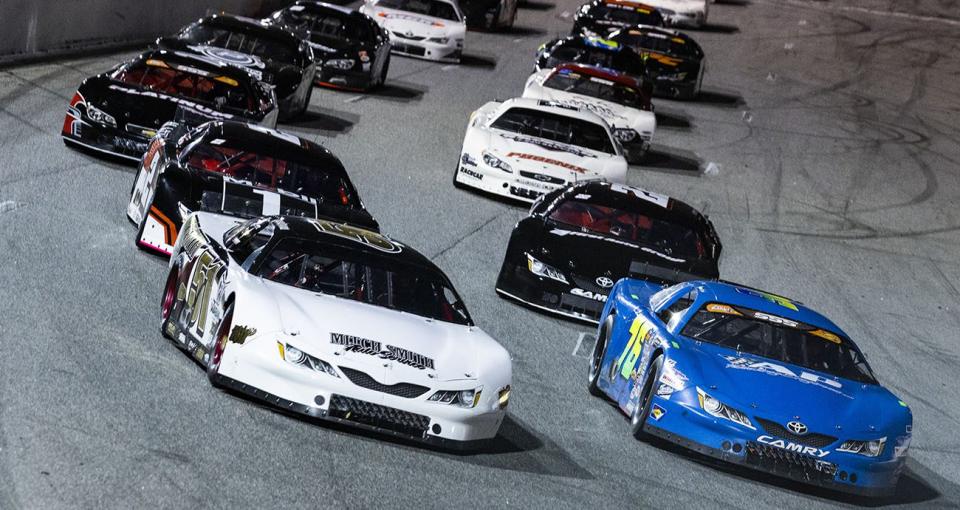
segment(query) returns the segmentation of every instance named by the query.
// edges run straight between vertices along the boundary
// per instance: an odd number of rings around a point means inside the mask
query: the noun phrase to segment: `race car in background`
[[[458,3],[466,18],[467,27],[480,28],[488,30],[503,29],[509,29],[515,24],[519,0],[460,0]]]
[[[656,120],[649,96],[641,89],[641,83],[634,78],[598,67],[564,63],[555,68],[541,70],[528,77],[522,97],[547,100],[588,110],[602,117],[611,127],[624,148],[627,159],[631,163],[641,160],[646,153],[656,129]]]
[[[602,179],[622,183],[626,180],[627,161],[608,124],[599,116],[586,110],[547,101],[515,97],[504,102],[490,101],[471,114],[453,184],[458,187],[468,187],[514,200],[532,202],[543,194],[573,182],[591,179]]]
[[[644,281],[623,278],[614,287],[604,308],[588,376],[589,393],[611,399],[630,419],[635,437],[655,436],[705,455],[806,483],[855,494],[878,496],[892,493],[904,466],[912,434],[912,414],[906,404],[880,385],[860,350],[835,323],[795,301],[747,287],[718,282],[690,281],[663,289]]]
[[[176,36],[159,38],[156,44],[163,49],[195,53],[204,58],[244,68],[254,77],[275,87],[281,119],[291,119],[304,113],[309,105],[316,68],[312,51],[307,43],[285,29],[268,26],[257,20],[231,15],[219,14],[206,17],[188,25]]]
[[[705,57],[701,48],[691,37],[676,30],[638,26],[617,31],[610,35],[610,39],[639,54],[644,60],[648,79],[653,85],[653,94],[682,99],[691,99],[697,96],[701,90],[705,67]]]
[[[62,130],[62,138],[67,145],[89,149],[137,162],[141,161],[150,141],[164,123],[175,120],[198,124],[213,119],[235,119],[274,128],[278,115],[276,97],[271,87],[261,82],[242,68],[188,53],[164,50],[150,50],[102,74],[85,79],[69,103]]]
[[[183,124],[170,123],[162,127],[143,159],[132,188],[126,216],[138,227],[136,243],[139,248],[163,255],[170,255],[185,220],[191,212],[199,210],[243,218],[271,215],[292,215],[335,219],[374,230],[378,230],[378,224],[367,211],[340,161],[325,148],[296,136],[266,128],[235,122],[209,122],[191,130]]]
[[[456,2],[445,0],[367,0],[359,10],[373,19],[390,33],[393,53],[436,61],[459,63],[462,57],[466,28],[464,16]]]
[[[672,26],[696,28],[700,28],[706,24],[709,11],[709,0],[644,0],[645,3],[656,8],[661,14],[667,26]]]
[[[348,224],[302,217],[272,217],[252,219],[239,224],[235,218],[198,211],[187,219],[173,253],[161,303],[161,332],[206,368],[211,383],[249,396],[293,413],[451,448],[474,447],[495,436],[505,416],[511,389],[512,367],[509,353],[476,325],[446,275],[429,260],[406,245],[379,234]]]
[[[673,198],[626,185],[588,180],[556,190],[540,198],[532,207],[528,216],[517,223],[513,230],[496,284],[496,290],[500,296],[516,300],[538,310],[585,322],[597,323],[614,283],[624,277],[643,279],[654,288],[694,279],[714,279],[718,277],[718,263],[722,246],[712,223],[694,208]]]
[[[643,80],[646,74],[644,62],[640,55],[622,46],[618,42],[591,36],[569,36],[542,44],[538,49],[535,64],[535,71],[546,69],[551,69],[563,63],[574,63],[605,68],[635,78],[647,94],[652,93],[652,85]]]
[[[664,26],[664,19],[656,8],[642,3],[626,0],[594,0],[581,6],[574,16],[574,21],[571,35],[586,35],[604,37],[617,30],[638,25],[653,26]]]
[[[386,81],[390,60],[390,40],[388,32],[367,15],[344,7],[316,1],[299,0],[292,5],[273,13],[265,22],[283,27],[297,34],[310,44],[318,66],[315,84],[328,87],[352,90],[369,90],[382,85]]]

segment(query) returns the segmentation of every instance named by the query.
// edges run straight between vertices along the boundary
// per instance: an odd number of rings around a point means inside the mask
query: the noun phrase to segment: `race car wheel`
[[[207,372],[208,378],[213,386],[218,387],[222,386],[219,380],[219,368],[223,353],[228,340],[229,335],[232,324],[233,310],[233,304],[229,304],[226,310],[218,328],[213,347],[207,367]]]
[[[604,397],[604,394],[597,384],[599,379],[601,366],[609,339],[610,333],[613,326],[614,316],[609,314],[599,330],[598,337],[593,350],[590,361],[590,368],[588,374],[588,392],[592,395],[598,397]]]
[[[390,55],[388,54],[381,69],[381,71],[376,83],[375,88],[381,88],[385,83],[387,78],[390,62]]]
[[[172,320],[172,314],[174,306],[176,302],[177,285],[178,281],[178,272],[177,268],[173,268],[169,273],[164,289],[161,304],[161,332],[164,337],[173,339],[171,335],[167,332],[169,327],[168,325]]]
[[[314,87],[311,83],[305,99],[302,106],[294,117],[299,117],[305,114],[309,108],[311,100]]]
[[[663,359],[662,355],[657,355],[648,368],[642,389],[639,402],[631,418],[632,435],[637,439],[643,439],[647,436],[644,430],[644,426],[651,412],[654,389],[655,382],[659,380],[662,372]]]

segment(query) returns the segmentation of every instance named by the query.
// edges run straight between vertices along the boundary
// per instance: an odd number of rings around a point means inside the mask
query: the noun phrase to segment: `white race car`
[[[625,149],[628,159],[632,161],[640,159],[646,152],[656,129],[656,118],[652,108],[649,94],[644,93],[641,86],[635,78],[598,67],[575,64],[562,64],[556,68],[537,71],[528,78],[522,97],[547,100],[588,110],[602,117],[613,129],[614,133]]]
[[[578,108],[548,101],[525,98],[515,98],[503,102],[491,101],[472,113],[466,132],[454,181],[457,187],[467,186],[511,199],[532,202],[543,194],[570,183],[590,179],[601,179],[624,184],[628,165],[621,146],[615,138],[608,124],[598,115]]]
[[[375,232],[333,221],[287,216],[260,217],[243,222],[215,213],[195,212],[188,217],[174,247],[162,302],[161,331],[205,367],[212,384],[245,394],[291,412],[448,447],[474,447],[497,434],[509,399],[512,370],[509,352],[474,324],[446,276],[430,261],[407,246]]]
[[[457,3],[449,0],[367,0],[359,10],[373,19],[390,33],[393,53],[422,58],[430,60],[457,63],[461,60],[466,30],[465,18]]]
[[[670,26],[701,27],[706,24],[709,8],[709,2],[706,0],[643,0],[644,3],[656,8],[661,14],[666,24]]]

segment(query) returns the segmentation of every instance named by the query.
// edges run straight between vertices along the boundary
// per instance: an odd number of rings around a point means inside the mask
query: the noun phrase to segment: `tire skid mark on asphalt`
[[[954,26],[960,26],[960,19],[915,14],[899,11],[884,10],[845,5],[830,4],[828,6],[819,1],[797,0],[782,0],[776,3],[787,4],[800,7],[823,11],[842,11],[869,14],[885,17],[891,17],[905,19],[912,21],[942,23]]]
[[[435,261],[451,250],[459,245],[464,241],[479,232],[492,223],[503,216],[512,211],[508,209],[499,212],[483,222],[472,230],[457,239],[450,245],[441,249],[435,254],[428,257],[431,261]]]

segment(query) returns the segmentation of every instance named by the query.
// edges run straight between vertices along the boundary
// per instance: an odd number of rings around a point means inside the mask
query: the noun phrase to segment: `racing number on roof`
[[[192,272],[187,282],[182,283],[178,292],[178,298],[184,300],[185,310],[189,310],[189,315],[186,319],[186,326],[198,339],[203,339],[206,327],[207,317],[213,284],[224,264],[205,249],[193,262]]]
[[[618,359],[614,367],[614,371],[618,369],[621,376],[626,379],[630,377],[641,355],[643,344],[652,336],[653,332],[651,324],[642,316],[637,316],[632,323],[630,329],[631,337],[624,350]]]

